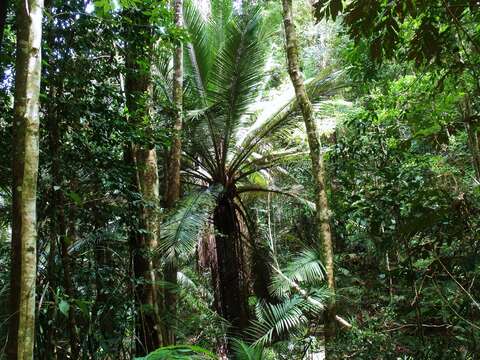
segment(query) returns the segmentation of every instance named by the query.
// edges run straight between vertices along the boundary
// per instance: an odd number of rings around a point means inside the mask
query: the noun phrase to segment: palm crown
[[[248,229],[252,222],[241,196],[250,192],[288,192],[267,187],[264,181],[257,181],[286,159],[303,154],[305,149],[296,145],[280,152],[272,151],[272,139],[279,130],[296,123],[297,107],[294,94],[266,117],[258,116],[250,108],[258,99],[259,91],[266,76],[266,33],[262,25],[261,7],[253,6],[235,10],[231,0],[215,0],[210,3],[209,15],[205,16],[194,3],[187,3],[185,9],[185,21],[191,42],[186,45],[187,63],[187,78],[191,80],[196,107],[189,112],[189,133],[191,145],[185,156],[190,166],[184,168],[184,179],[198,188],[179,205],[174,213],[169,216],[163,225],[160,249],[169,261],[176,261],[179,257],[191,255],[203,230],[213,219],[214,239],[210,246],[210,262],[215,294],[215,304],[217,311],[233,325],[233,329],[242,330],[247,326],[249,317],[246,301],[248,294],[247,268],[249,261],[246,249],[249,244]],[[329,94],[337,88],[338,73],[310,81],[308,89],[312,97],[318,98]]]

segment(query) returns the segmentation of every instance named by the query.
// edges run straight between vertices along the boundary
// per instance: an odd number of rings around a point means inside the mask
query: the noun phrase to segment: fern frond
[[[226,154],[231,138],[241,119],[250,105],[255,99],[264,75],[263,69],[265,61],[265,54],[264,50],[260,8],[256,7],[244,15],[233,17],[226,27],[225,43],[217,54],[213,67],[215,71],[211,74],[209,81],[208,96],[210,102],[219,106],[225,122],[222,130],[224,149],[223,153]]]
[[[304,313],[304,309],[307,305],[306,300],[299,296],[294,296],[279,304],[271,304],[261,303],[257,304],[256,310],[257,320],[253,321],[248,332],[255,340],[254,344],[260,344],[264,345],[272,343],[275,339],[284,335],[293,333],[301,327],[307,324],[308,320]]]
[[[281,274],[277,274],[274,278],[270,287],[272,294],[279,296],[283,296],[289,292],[292,287],[292,282],[300,286],[305,285],[309,287],[320,285],[325,279],[325,270],[320,258],[320,253],[314,249],[305,249],[298,255],[291,260],[284,269],[281,270]]]
[[[162,225],[162,232],[158,249],[162,254],[168,264],[176,260],[180,255],[189,256],[193,251],[200,233],[208,223],[212,213],[216,206],[217,197],[222,192],[222,185],[213,185],[205,190],[193,193],[184,199],[177,207],[172,214],[170,214]]]
[[[264,350],[261,344],[252,345],[248,345],[248,344],[238,339],[232,339],[232,345],[233,351],[237,360],[262,360],[264,357]]]
[[[134,360],[173,360],[171,359],[180,360],[197,360],[218,359],[213,353],[206,349],[202,348],[198,346],[190,345],[173,345],[160,348],[149,354],[145,357],[137,358]]]

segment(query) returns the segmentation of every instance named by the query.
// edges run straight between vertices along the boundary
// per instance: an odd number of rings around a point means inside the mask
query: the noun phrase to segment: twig
[[[443,328],[441,327],[449,328],[453,326],[454,325],[448,324],[421,324],[422,327],[429,328]],[[389,332],[400,330],[400,329],[410,327],[415,327],[418,325],[416,324],[405,324],[397,327],[388,329],[384,329],[384,331]]]
[[[437,256],[437,260],[446,272],[452,279],[468,296],[472,301],[476,307],[480,309],[479,301],[478,303],[476,300],[455,278],[448,270],[441,260]]]
[[[435,280],[432,277],[432,282],[433,282],[441,298],[446,305],[451,309],[454,314],[462,320],[469,324],[471,326],[479,330],[480,330],[480,327],[475,324],[462,316],[452,307],[448,301],[444,296]]]

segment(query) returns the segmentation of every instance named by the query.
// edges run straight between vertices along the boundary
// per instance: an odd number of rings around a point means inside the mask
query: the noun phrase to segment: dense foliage
[[[299,40],[300,65],[314,112],[327,171],[325,179],[334,244],[335,294],[326,286],[325,255],[315,222],[315,187],[309,154],[309,145],[298,100],[288,77],[281,3],[276,1],[188,0],[183,3],[183,26],[176,26],[173,6],[165,1],[123,0],[119,1],[47,0],[43,22],[39,176],[37,196],[37,270],[35,300],[35,358],[42,359],[252,359],[333,359],[476,359],[480,351],[480,133],[480,7],[477,1],[457,0],[419,1],[321,0],[312,5],[302,0],[292,2]],[[6,359],[11,308],[9,303],[11,268],[12,191],[14,98],[17,4],[8,4],[0,49],[0,341],[0,359]],[[181,138],[181,199],[172,206],[166,202],[172,171],[171,153]],[[174,97],[175,65],[172,54],[183,45],[182,129],[173,126],[179,109]],[[336,337],[324,336],[325,308],[336,304]],[[140,151],[154,151],[156,176],[153,182],[140,160]],[[150,331],[147,318],[152,319],[160,348],[154,348],[138,335]],[[150,218],[161,230],[149,244]],[[146,197],[145,185],[154,182],[157,197]],[[138,272],[138,260],[149,264],[148,271]],[[151,302],[145,288],[153,289]]]

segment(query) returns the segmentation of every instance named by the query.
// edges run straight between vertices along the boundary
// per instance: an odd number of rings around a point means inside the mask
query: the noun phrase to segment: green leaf
[[[162,236],[159,246],[159,251],[165,254],[166,260],[169,262],[175,261],[179,255],[186,256],[190,256],[195,247],[199,235],[208,223],[213,211],[217,204],[217,198],[223,189],[222,185],[214,185],[201,192],[195,192],[185,198],[167,218],[162,227]]]
[[[198,346],[190,345],[173,345],[160,348],[149,354],[145,357],[135,358],[135,360],[208,360],[210,359],[215,360],[218,358],[212,352],[208,350]]]
[[[70,307],[69,303],[66,300],[62,299],[59,304],[59,308],[60,312],[66,316],[68,316],[69,311]]]
[[[83,202],[82,199],[78,193],[71,191],[67,193],[67,196],[77,205],[81,207]]]
[[[75,302],[75,303],[80,310],[84,315],[88,315],[89,311],[89,302],[85,300],[80,299],[76,299]]]

